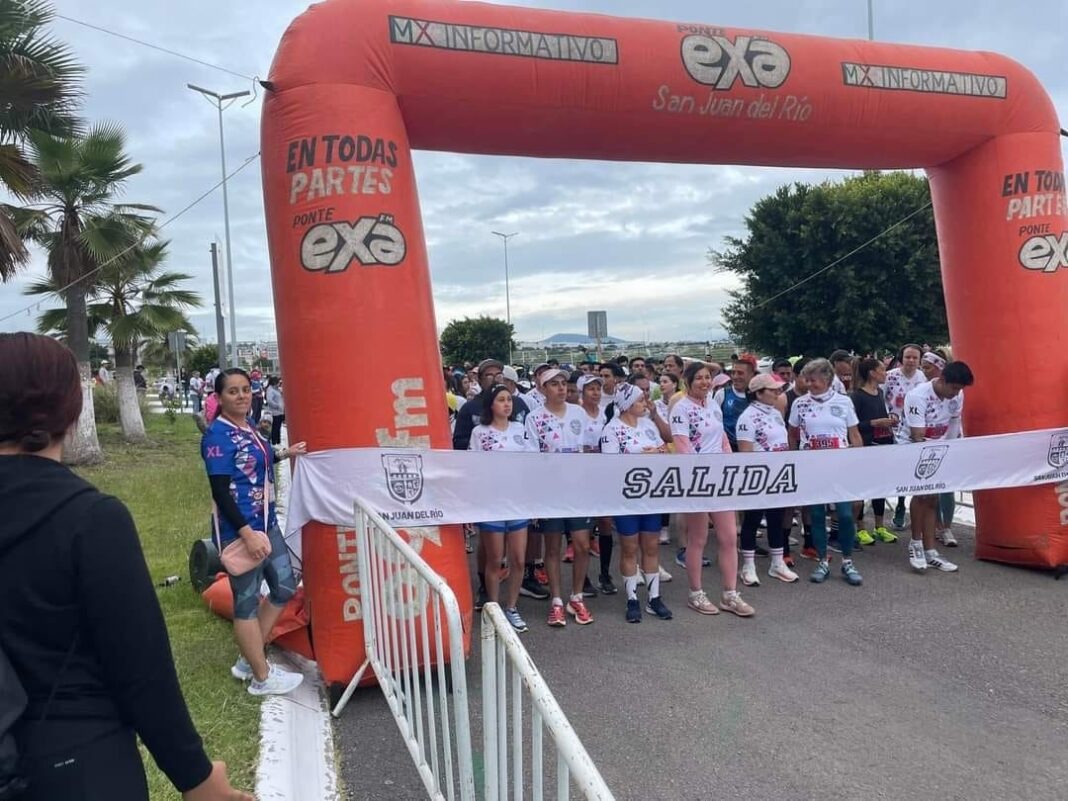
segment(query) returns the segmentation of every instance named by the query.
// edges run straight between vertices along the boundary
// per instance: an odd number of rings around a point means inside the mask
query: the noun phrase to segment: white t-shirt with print
[[[845,385],[839,376],[835,375],[832,380],[831,387],[837,393],[844,395],[848,395],[848,391]]]
[[[800,449],[807,450],[836,449],[849,447],[848,428],[859,424],[853,403],[849,397],[832,390],[818,397],[810,393],[798,398],[794,403],[790,413],[789,425],[800,429]]]
[[[522,396],[529,410],[532,411],[544,405],[545,397],[536,387]]]
[[[583,445],[584,449],[592,452],[599,450],[602,431],[607,421],[607,419],[604,408],[600,408],[596,416],[592,418],[584,408],[580,406],[583,412],[585,418],[583,436]]]
[[[601,397],[599,403],[602,411],[606,409],[608,405],[614,402],[616,396],[615,392],[609,394],[602,389]]]
[[[635,454],[642,453],[648,448],[658,448],[665,445],[655,425],[648,418],[637,418],[637,426],[629,426],[618,416],[604,426],[600,442],[600,453],[617,454]]]
[[[581,407],[571,404],[565,404],[564,416],[558,416],[549,410],[546,406],[542,406],[528,414],[525,421],[526,431],[542,453],[582,453],[586,422],[588,417]]]
[[[513,452],[538,451],[537,446],[530,437],[524,425],[515,421],[510,421],[507,429],[502,431],[491,425],[478,425],[472,431],[468,450],[481,451],[509,451]]]
[[[712,397],[708,396],[703,404],[686,394],[671,407],[670,416],[670,427],[672,436],[683,436],[688,438],[696,453],[722,453],[724,433],[722,410]]]
[[[906,377],[901,368],[896,368],[887,372],[886,379],[883,389],[888,411],[897,415],[899,419],[899,423],[894,432],[896,443],[906,443],[911,441],[909,427],[905,423],[904,405],[907,394],[927,381],[922,371],[917,368],[911,377]]]
[[[787,429],[783,416],[776,408],[760,402],[754,402],[749,404],[739,417],[736,429],[736,437],[738,441],[753,442],[755,451],[762,452],[784,451],[789,449]]]
[[[667,401],[661,398],[653,401],[658,414],[664,421],[668,421],[669,417],[669,406]]]
[[[925,440],[931,441],[956,438],[960,436],[961,429],[960,424],[964,402],[964,394],[962,390],[953,397],[948,399],[940,398],[935,391],[933,382],[927,382],[909,392],[905,398],[904,418],[906,430],[916,427],[925,429]]]

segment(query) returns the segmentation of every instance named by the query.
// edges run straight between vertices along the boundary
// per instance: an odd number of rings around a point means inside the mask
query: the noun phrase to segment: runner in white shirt
[[[660,397],[654,401],[655,408],[659,416],[665,420],[669,420],[669,400],[677,393],[679,386],[679,378],[674,374],[665,370],[660,375],[657,380],[660,388]]]
[[[923,349],[918,345],[910,343],[902,346],[899,356],[901,366],[888,371],[883,389],[887,405],[889,411],[897,416],[899,423],[894,429],[895,441],[898,445],[911,442],[910,432],[904,421],[904,399],[908,393],[927,380],[919,367]],[[903,530],[905,521],[905,498],[899,495],[893,519],[894,529]]]
[[[831,387],[836,392],[847,396],[852,388],[852,382],[854,358],[847,350],[837,350],[832,353],[830,360],[834,374]]]
[[[785,383],[774,373],[756,375],[749,383],[749,402],[737,421],[736,436],[739,452],[775,452],[789,450],[788,434],[783,415],[786,406]],[[766,520],[769,551],[772,562],[767,575],[787,583],[797,582],[800,578],[784,563],[784,548],[787,536],[783,524],[785,510],[772,508],[763,510],[747,510],[743,515],[741,534],[741,552],[743,559],[740,579],[747,586],[760,585],[755,563],[756,547],[756,534],[762,518]]]
[[[948,440],[962,436],[961,421],[964,404],[963,388],[974,385],[974,377],[966,362],[949,362],[939,376],[909,392],[905,400],[905,417],[913,442],[922,442]],[[935,548],[935,538],[939,499],[939,495],[913,495],[910,508],[912,536],[909,546],[909,563],[915,569],[924,572],[929,565],[945,572],[957,572],[958,566],[942,557]],[[918,457],[923,464],[925,449]]]
[[[600,448],[601,433],[607,420],[604,409],[600,403],[602,391],[603,381],[598,375],[585,375],[578,378],[577,385],[579,393],[579,404],[585,415],[582,443],[584,452],[598,452]]]
[[[614,401],[617,384],[622,383],[626,377],[625,371],[617,362],[606,362],[600,365],[598,373],[602,380],[603,384],[600,405],[603,410]]]
[[[587,574],[591,521],[588,517],[581,517],[541,520],[541,531],[544,536],[546,568],[550,585],[551,603],[547,624],[554,627],[566,626],[565,606],[562,597],[561,566],[561,534],[570,533],[574,555],[572,570],[572,589],[566,609],[580,626],[592,623],[593,619],[583,600],[583,585]],[[542,453],[582,453],[587,415],[580,407],[566,403],[566,371],[551,368],[541,373],[541,389],[546,399],[544,405],[528,414],[525,424],[528,433]]]
[[[480,546],[485,553],[484,587],[488,601],[501,603],[506,618],[517,632],[527,631],[527,625],[520,614],[517,605],[523,573],[520,568],[525,560],[529,519],[479,522]],[[536,452],[537,447],[531,439],[524,425],[514,420],[513,414],[514,406],[511,388],[498,383],[489,390],[480,417],[480,424],[472,430],[469,449],[478,452],[506,451],[519,452]],[[506,557],[510,568],[503,590],[500,586],[500,572],[488,567],[501,565]]]
[[[660,574],[658,548],[661,515],[657,513],[618,516],[614,518],[615,528],[620,537],[621,546],[620,567],[627,598],[626,620],[631,623],[640,623],[642,615],[637,593],[639,582],[637,556],[641,550],[641,568],[648,594],[648,600],[645,611],[667,621],[673,616],[660,597]],[[615,454],[665,453],[666,446],[655,424],[645,416],[647,401],[643,392],[633,384],[625,383],[617,387],[615,405],[618,414],[604,428],[600,445],[601,454]]]
[[[958,543],[952,531],[952,522],[955,512],[955,493],[940,493],[938,504],[936,508],[936,540],[950,547],[957,547]],[[921,359],[920,367],[928,383],[941,376],[948,358],[942,349],[925,352]]]
[[[858,421],[852,401],[831,387],[835,372],[827,359],[814,359],[803,368],[802,375],[809,388],[808,394],[797,398],[790,410],[789,431],[791,447],[802,450],[818,450],[862,447],[863,443],[858,428]],[[835,504],[839,530],[839,542],[843,559],[841,570],[844,579],[852,586],[859,586],[863,581],[851,558],[855,537],[855,522],[852,501],[842,501]],[[810,582],[821,583],[825,581],[830,571],[827,555],[826,504],[817,504],[809,507],[812,524],[813,543],[817,554],[817,567],[810,576]]]
[[[523,396],[525,402],[529,409],[532,411],[544,405],[545,397],[540,388],[541,384],[541,377],[550,367],[546,362],[536,365],[532,373],[533,381],[533,386],[530,391]]]
[[[685,562],[689,585],[688,606],[701,614],[714,615],[722,609],[744,617],[754,615],[754,609],[742,599],[737,589],[738,556],[737,549],[737,529],[735,513],[730,511],[688,513],[684,516],[687,536]],[[730,453],[730,446],[723,427],[721,410],[710,395],[712,376],[708,366],[700,362],[692,362],[683,371],[688,393],[671,407],[670,425],[676,452],[686,454],[707,454]],[[707,596],[702,587],[702,563],[704,548],[708,538],[708,525],[710,515],[715,526],[719,569],[723,586],[722,600],[718,608]]]

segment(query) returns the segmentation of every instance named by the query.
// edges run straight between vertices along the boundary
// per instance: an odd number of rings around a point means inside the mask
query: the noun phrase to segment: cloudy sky
[[[607,309],[610,334],[637,340],[709,339],[723,336],[720,311],[732,279],[711,274],[705,252],[741,230],[741,220],[752,203],[784,183],[846,175],[826,171],[581,162],[421,153],[414,156],[427,234],[439,328],[458,316],[486,314],[504,316],[503,251],[491,230],[520,232],[510,245],[512,317],[520,340],[534,340],[560,332],[585,332],[587,309]],[[157,205],[173,215],[219,181],[217,117],[213,106],[184,86],[192,82],[222,93],[252,88],[250,82],[59,19],[53,28],[88,68],[84,114],[90,121],[112,120],[125,126],[130,156],[145,168],[128,186],[127,199]],[[1031,0],[1027,5],[988,0],[874,0],[877,40],[1000,52],[1023,62],[1043,81],[1063,116],[1068,99],[1065,57],[1068,32],[1068,0]],[[307,3],[189,0],[179,3],[148,0],[133,4],[109,0],[53,0],[58,13],[216,63],[238,73],[265,77],[282,32]],[[867,37],[867,0],[767,0],[757,3],[710,4],[696,0],[526,0],[529,6],[854,38]],[[229,185],[239,340],[274,338],[259,162],[254,159]],[[164,231],[171,242],[170,268],[190,273],[207,306],[211,299],[210,241],[223,238],[221,193],[217,191]],[[248,105],[235,104],[225,115],[227,166],[230,171],[258,152],[260,98]],[[22,279],[0,286],[0,319],[0,331],[32,328],[22,289],[40,268],[40,258]],[[191,316],[205,340],[214,340],[214,320],[207,308]]]

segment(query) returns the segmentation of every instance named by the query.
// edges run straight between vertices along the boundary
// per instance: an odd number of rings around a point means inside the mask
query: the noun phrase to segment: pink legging
[[[737,539],[737,527],[735,513],[731,511],[689,513],[685,514],[687,538],[686,543],[686,568],[691,592],[702,589],[702,562],[705,545],[708,539],[708,522],[710,515],[714,524],[717,543],[717,561],[724,591],[732,591],[736,589],[738,566]]]

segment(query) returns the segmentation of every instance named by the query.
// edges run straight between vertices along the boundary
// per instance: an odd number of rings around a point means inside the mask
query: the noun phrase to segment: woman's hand
[[[248,526],[244,526],[239,532],[252,558],[262,560],[269,556],[270,552],[268,541],[264,533],[253,529]]]
[[[307,451],[307,446],[306,442],[303,441],[290,445],[286,448],[285,455],[287,457],[306,455]]]
[[[183,793],[183,801],[255,801],[255,796],[233,788],[230,784],[227,776],[225,762],[215,761],[212,765],[212,772],[206,780],[196,787]]]

